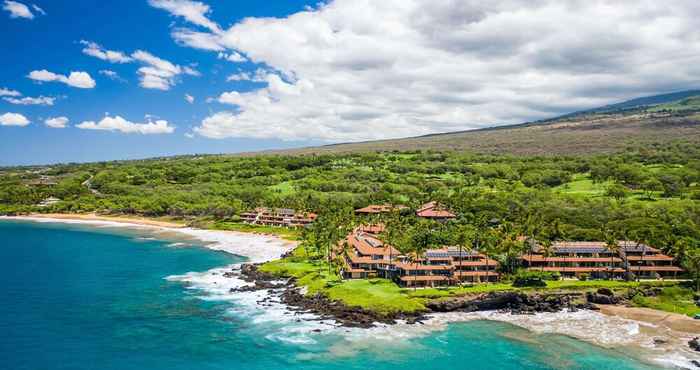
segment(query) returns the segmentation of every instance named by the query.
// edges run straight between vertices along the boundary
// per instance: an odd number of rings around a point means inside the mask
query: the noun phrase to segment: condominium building
[[[316,219],[317,215],[313,213],[306,213],[298,212],[292,209],[280,208],[273,208],[259,207],[252,211],[241,213],[240,216],[241,220],[246,223],[260,225],[294,227],[302,227],[311,223]]]

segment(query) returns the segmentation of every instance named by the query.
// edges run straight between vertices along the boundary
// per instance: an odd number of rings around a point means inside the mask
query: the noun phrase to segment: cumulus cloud
[[[211,11],[209,6],[201,2],[186,0],[149,0],[149,4],[153,7],[165,10],[175,16],[183,17],[190,22],[208,29],[213,32],[219,32],[221,31],[218,25],[207,18],[207,16]]]
[[[0,96],[8,96],[15,97],[23,95],[18,91],[5,88],[0,88]]]
[[[61,117],[55,117],[46,119],[44,122],[46,126],[53,128],[66,128],[67,124],[68,124],[69,120],[68,118],[64,116],[59,116]]]
[[[155,134],[169,134],[174,132],[175,128],[169,125],[166,120],[149,121],[145,123],[137,123],[131,122],[117,115],[113,117],[106,116],[98,122],[92,121],[85,121],[75,126],[81,129],[92,130],[117,131],[124,133]]]
[[[503,0],[485,2],[467,1],[390,0],[382,1],[334,0],[283,18],[245,18],[224,31],[210,31],[208,40],[265,67],[264,86],[255,91],[226,91],[216,100],[233,106],[224,112],[215,112],[201,122],[196,133],[211,137],[248,137],[342,141],[376,139],[470,129],[539,119],[642,95],[697,87],[700,75],[700,29],[696,25],[700,7],[695,1],[658,2],[625,0],[612,2],[603,0],[577,1],[540,0],[531,2]]]
[[[26,117],[21,114],[17,113],[12,113],[8,112],[0,115],[0,126],[27,126],[30,122]]]
[[[45,70],[36,70],[31,72],[27,77],[33,80],[43,82],[61,82],[73,87],[80,88],[94,88],[96,84],[90,75],[86,72],[71,72],[69,76],[54,73],[43,69]]]
[[[25,4],[19,2],[7,0],[4,2],[3,9],[9,12],[11,18],[18,18],[33,19],[35,16]],[[40,13],[44,14],[43,11]]]
[[[231,62],[238,63],[245,62],[247,59],[239,53],[234,51],[230,53],[219,52],[217,56],[220,59],[224,59]]]
[[[92,56],[102,60],[108,61],[112,63],[127,63],[134,60],[122,52],[118,51],[108,50],[104,49],[98,44],[94,42],[83,40],[79,42],[85,46],[82,51],[84,54]]]
[[[187,94],[186,93],[184,97],[185,99],[188,103],[193,104],[195,100],[195,98],[191,95]]]
[[[199,76],[199,72],[189,67],[183,67],[172,63],[166,60],[157,57],[143,50],[138,50],[132,54],[131,57],[146,65],[138,69],[138,73],[141,79],[140,84],[144,88],[164,90],[168,90],[177,83],[177,76],[183,74],[195,76]]]
[[[5,97],[2,99],[12,104],[21,105],[39,105],[50,106],[54,105],[56,98],[52,97],[38,96],[40,97],[25,97],[21,98],[9,97]]]

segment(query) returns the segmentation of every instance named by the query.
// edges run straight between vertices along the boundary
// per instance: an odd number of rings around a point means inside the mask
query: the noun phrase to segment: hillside
[[[399,139],[339,144],[288,150],[270,151],[279,154],[344,153],[355,152],[428,149],[439,150],[464,150],[483,153],[530,155],[584,154],[617,152],[632,144],[665,143],[681,139],[700,143],[700,91],[685,92],[641,98],[592,110],[574,113],[553,119],[517,125]]]

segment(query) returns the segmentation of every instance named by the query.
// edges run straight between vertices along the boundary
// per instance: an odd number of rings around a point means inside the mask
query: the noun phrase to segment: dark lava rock
[[[588,302],[598,304],[617,304],[621,302],[620,298],[613,295],[605,295],[597,293],[589,292],[585,295]]]
[[[591,306],[589,303],[581,304],[574,304],[573,299],[581,295],[578,293],[569,293],[561,294],[557,293],[527,294],[515,292],[492,292],[475,296],[448,300],[441,300],[429,302],[426,306],[433,311],[438,312],[443,312],[458,311],[467,312],[491,310],[507,310],[514,314],[530,314],[538,312],[557,312],[565,308],[576,309],[585,309]]]
[[[700,352],[700,337],[695,337],[695,338],[689,341],[688,344],[690,347],[692,349],[696,351]]]
[[[608,288],[602,287],[597,290],[597,294],[608,296],[614,296],[614,294],[612,290]]]

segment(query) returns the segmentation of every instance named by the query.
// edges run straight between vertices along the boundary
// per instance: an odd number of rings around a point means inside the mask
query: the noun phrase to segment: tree
[[[618,243],[617,235],[610,229],[605,228],[602,230],[602,234],[605,241],[607,250],[610,252],[610,256],[609,279],[613,281],[614,275],[614,260],[616,255],[620,256],[619,255],[620,251],[619,241]]]
[[[690,245],[686,245],[687,249],[684,254],[683,258],[681,262],[683,266],[695,280],[695,288],[696,292],[700,292],[700,246],[696,241]]]
[[[643,182],[641,186],[645,193],[645,197],[650,200],[652,200],[655,192],[662,191],[663,189],[663,185],[657,178],[653,177]]]
[[[626,187],[618,183],[615,183],[611,185],[606,189],[606,195],[614,198],[618,201],[620,201],[624,199],[628,196],[629,192]]]
[[[477,237],[478,230],[473,225],[469,224],[461,225],[455,230],[455,244],[458,246],[459,250],[459,284],[462,285],[462,281],[461,276],[462,271],[463,251],[467,248],[471,250]],[[488,281],[488,275],[487,278]]]

